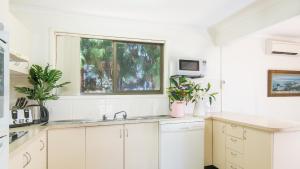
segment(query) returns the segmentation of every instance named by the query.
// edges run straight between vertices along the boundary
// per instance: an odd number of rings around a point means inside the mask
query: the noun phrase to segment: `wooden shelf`
[[[191,76],[193,75],[173,75],[170,77],[174,78],[184,76],[184,77],[193,79],[204,78],[204,76],[203,75],[199,75],[195,76],[196,75]]]
[[[25,56],[20,53],[17,52],[13,50],[10,50],[10,57],[9,68],[11,76],[24,76],[28,75],[29,64],[29,60],[28,57]]]
[[[24,76],[28,75],[28,66],[29,68],[28,62],[15,62],[11,61],[9,62],[9,66],[10,74],[13,76]]]
[[[29,62],[28,58],[25,56],[19,53],[12,50],[11,52],[10,50],[10,61],[19,62]]]

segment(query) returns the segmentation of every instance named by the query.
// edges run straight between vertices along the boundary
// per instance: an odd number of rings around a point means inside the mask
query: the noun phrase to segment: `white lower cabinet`
[[[238,125],[231,123],[227,123],[215,120],[213,122],[213,164],[220,169],[272,169],[272,162],[273,140],[273,133],[255,129],[244,126]]]
[[[159,152],[159,148],[158,144],[159,140],[158,135],[158,123],[140,123],[138,124],[134,124],[116,125],[108,126],[88,127],[86,130],[86,169],[123,169],[158,169]]]
[[[9,158],[9,168],[12,169],[47,169],[47,144],[46,133],[43,133],[40,137],[36,139],[25,148],[19,153]]]
[[[123,151],[124,153],[123,144],[124,144],[123,137],[124,133],[123,129],[123,125],[111,125],[113,126],[108,126],[90,127],[86,128],[86,169],[122,169],[124,164],[123,159]]]
[[[273,154],[273,133],[247,128],[245,128],[244,149],[244,169],[272,169],[272,165],[273,159],[272,160]]]
[[[66,129],[57,129],[49,130],[48,133],[48,169],[85,169],[85,128],[68,128]]]
[[[225,146],[226,142],[225,127],[226,127],[225,123],[223,123],[219,121],[213,121],[213,159],[213,163],[217,168],[221,169],[225,169],[226,163],[225,159],[226,157],[226,148]]]
[[[159,134],[158,136],[159,131],[158,124],[156,123],[142,123],[140,124],[128,124],[124,126],[125,132],[125,148],[124,146],[125,154],[125,169],[158,169],[159,165],[158,160],[159,162]]]
[[[20,153],[10,158],[10,169],[47,169],[47,162],[48,164],[48,169],[158,169],[159,165],[159,133],[158,122],[153,123],[145,123],[133,124],[115,125],[90,127],[55,129],[50,129],[48,132],[48,143],[47,140],[46,133],[42,134],[40,138],[36,139],[22,150]],[[47,160],[47,147],[48,149],[48,163]]]

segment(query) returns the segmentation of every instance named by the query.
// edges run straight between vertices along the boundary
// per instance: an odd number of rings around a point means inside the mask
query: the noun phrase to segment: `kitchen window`
[[[159,94],[163,93],[163,60],[164,44],[161,42],[149,42],[130,40],[96,37],[80,36],[71,34],[73,35],[56,35],[56,67],[64,72],[62,81],[70,81],[72,85],[69,85],[58,92],[62,95],[109,94]]]

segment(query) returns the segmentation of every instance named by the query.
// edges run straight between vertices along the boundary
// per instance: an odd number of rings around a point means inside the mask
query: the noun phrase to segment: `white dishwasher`
[[[204,169],[204,119],[203,121],[189,122],[183,122],[181,121],[177,123],[176,122],[160,124],[160,169]]]

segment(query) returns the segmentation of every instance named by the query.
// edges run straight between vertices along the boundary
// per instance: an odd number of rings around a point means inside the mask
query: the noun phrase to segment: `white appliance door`
[[[165,124],[160,126],[161,137],[160,154],[160,169],[204,169],[204,122],[194,122],[192,123]]]
[[[4,32],[0,31],[0,168],[3,169],[7,169],[8,167],[8,129],[9,131],[8,122],[8,82],[9,78],[8,61],[8,53],[7,36]]]
[[[8,135],[4,135],[0,137],[0,168],[3,169],[8,169],[8,148],[9,146],[8,147],[9,142],[8,144],[9,140]]]

